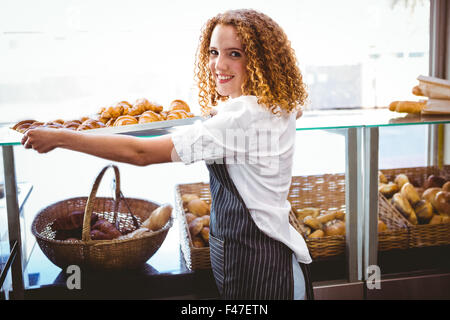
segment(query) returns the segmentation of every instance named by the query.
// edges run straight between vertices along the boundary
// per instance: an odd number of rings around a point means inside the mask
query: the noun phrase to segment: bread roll
[[[401,113],[406,113],[419,114],[421,113],[423,108],[426,104],[426,102],[406,101],[393,101],[389,106],[389,110]]]
[[[297,209],[296,208],[295,212],[297,219],[301,220],[301,221],[307,216],[317,217],[320,213],[321,210],[319,208],[309,207],[305,207],[307,208]]]
[[[400,194],[409,201],[412,206],[413,206],[421,200],[419,194],[411,183],[408,182],[404,184],[403,185],[401,189]]]
[[[203,224],[205,227],[209,227],[210,225],[210,216],[208,215],[204,215],[203,217],[202,215],[202,220]]]
[[[204,201],[200,199],[192,199],[187,205],[187,210],[197,216],[202,216],[210,213],[210,208],[208,204]]]
[[[388,230],[387,226],[386,225],[383,221],[379,219],[378,222],[378,233],[384,232]]]
[[[433,216],[429,222],[430,225],[438,224],[442,223],[442,217],[440,215],[436,214],[437,215],[433,215]]]
[[[450,192],[443,191],[439,191],[435,196],[434,202],[438,213],[446,215],[450,215]]]
[[[408,176],[407,176],[404,174],[399,174],[395,177],[394,181],[398,186],[401,189],[404,184],[408,182],[410,182]]]
[[[388,182],[388,181],[384,174],[380,171],[378,171],[378,182],[381,183],[387,184]]]
[[[149,229],[153,231],[155,231],[159,230],[165,226],[166,224],[170,219],[172,211],[172,207],[170,204],[166,204],[159,207],[152,212],[149,217],[143,222],[141,226]]]
[[[407,199],[403,197],[400,193],[396,193],[393,197],[392,200],[393,204],[402,215],[411,223],[415,225],[418,223],[416,215],[412,207]]]
[[[336,219],[336,220],[331,221],[326,224],[323,229],[326,236],[332,236],[345,235],[346,233],[346,227],[345,222]]]
[[[206,244],[203,239],[200,235],[196,235],[198,236],[192,237],[192,242],[194,247],[199,248],[207,247],[206,246]]]
[[[437,187],[440,188],[443,186],[446,181],[443,177],[438,176],[434,175],[430,175],[425,182],[423,186],[425,189]]]
[[[196,218],[198,217],[191,213],[186,213],[185,216],[187,224],[189,225],[190,223],[191,222]]]
[[[436,211],[437,209],[435,199],[436,194],[441,191],[442,191],[442,189],[437,187],[432,187],[434,188],[429,188],[425,190],[422,196],[422,199],[426,200],[431,203],[431,204]]]
[[[450,192],[450,181],[448,181],[442,186],[442,190],[448,192]]]
[[[414,208],[418,221],[419,224],[425,224],[429,223],[429,222],[433,216],[433,208],[430,202],[429,202],[425,200],[420,200],[415,206]]]
[[[209,227],[205,227],[207,226],[203,227],[200,233],[201,236],[205,242],[205,243],[209,243],[209,237],[210,231]]]
[[[191,237],[194,237],[200,233],[203,227],[203,221],[201,217],[198,217],[192,221],[188,226]]]
[[[186,207],[189,202],[194,199],[199,199],[199,196],[195,194],[183,194],[181,197],[183,203],[183,207]]]
[[[336,212],[330,212],[328,213],[327,213],[320,215],[316,218],[320,223],[324,224],[335,219],[336,219]]]
[[[315,230],[320,229],[322,229],[323,226],[322,223],[315,218],[311,216],[308,216],[303,219],[303,223],[308,226]]]
[[[325,233],[321,230],[319,229],[313,232],[314,233],[309,234],[308,238],[320,238],[325,236]]]
[[[381,183],[378,188],[379,192],[384,196],[387,198],[391,198],[393,195],[399,191],[399,187],[396,183],[390,182],[387,184]]]

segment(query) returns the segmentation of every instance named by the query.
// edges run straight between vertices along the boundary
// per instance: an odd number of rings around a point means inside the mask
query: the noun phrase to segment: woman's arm
[[[158,163],[180,161],[174,148],[171,137],[168,135],[152,138],[143,138],[121,135],[97,135],[69,130],[60,129],[38,128],[27,131],[23,136],[22,143],[26,148],[32,148],[41,153],[46,153],[58,147],[80,152],[92,155],[109,160],[128,163],[141,166]]]

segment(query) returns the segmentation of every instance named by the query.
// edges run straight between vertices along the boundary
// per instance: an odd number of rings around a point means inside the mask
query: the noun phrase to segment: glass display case
[[[306,112],[297,122],[297,135],[293,185],[289,199],[294,210],[290,218],[297,218],[296,211],[306,207],[319,207],[324,210],[345,211],[345,236],[336,238],[306,239],[314,258],[311,269],[316,299],[351,299],[378,298],[401,293],[389,291],[389,287],[401,286],[414,280],[421,281],[419,274],[438,282],[433,293],[438,296],[450,273],[449,265],[437,258],[449,246],[430,246],[431,250],[419,252],[410,247],[409,235],[411,227],[403,229],[394,224],[390,233],[378,234],[378,220],[391,213],[392,207],[381,207],[378,189],[378,171],[410,167],[428,167],[427,133],[430,126],[448,126],[450,116],[414,116],[394,113],[384,109],[372,110],[352,110],[318,111]],[[14,183],[27,181],[35,186],[26,204],[25,222],[30,220],[43,208],[57,201],[76,196],[87,196],[96,175],[109,161],[65,150],[56,150],[42,156],[21,146],[19,137],[9,132],[9,141],[2,140],[3,153],[9,155],[17,173]],[[211,270],[190,270],[185,264],[180,247],[179,225],[175,222],[162,247],[147,263],[141,272],[114,274],[114,282],[118,288],[127,288],[131,283],[138,287],[132,292],[150,298],[165,297],[213,298],[217,296]],[[201,162],[187,166],[180,163],[168,163],[141,168],[125,164],[118,164],[121,171],[122,189],[126,196],[149,199],[161,203],[174,203],[175,186],[179,184],[209,181],[208,172]],[[80,292],[68,291],[66,285],[67,274],[48,260],[35,244],[23,274],[24,291],[27,298],[54,297],[63,294],[73,298],[91,296],[110,297],[119,292],[107,286],[102,291],[96,287],[109,282],[106,275],[86,275],[89,280]],[[379,276],[375,286],[381,281],[383,290],[371,290],[373,276]],[[143,138],[161,135],[161,131],[140,133]],[[158,292],[144,289],[157,284],[166,288]],[[410,264],[417,256],[428,264]],[[98,194],[111,194],[111,188],[105,186]],[[22,232],[32,237],[26,222]],[[166,128],[163,133],[170,133],[180,127]],[[18,209],[15,218],[21,220]],[[12,207],[10,216],[14,216]]]

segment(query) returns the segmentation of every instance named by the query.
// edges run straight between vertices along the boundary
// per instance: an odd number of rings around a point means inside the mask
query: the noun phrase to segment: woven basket
[[[90,235],[90,220],[93,212],[113,223],[117,221],[120,229],[132,230],[137,228],[135,221],[139,225],[149,217],[153,210],[160,206],[150,201],[138,199],[121,197],[119,169],[115,166],[107,166],[100,172],[95,181],[89,197],[72,198],[55,203],[41,210],[34,219],[32,225],[32,232],[45,255],[56,265],[62,268],[72,265],[77,265],[85,269],[108,270],[131,269],[141,266],[159,249],[173,223],[173,218],[160,230],[129,239],[113,240],[91,240]],[[85,210],[82,234],[82,240],[75,241],[61,240],[55,240],[50,226],[57,218],[79,210]],[[103,175],[108,168],[114,168],[116,182],[115,199],[109,198],[96,198],[96,194]]]
[[[201,183],[194,183],[190,184],[180,184],[176,185],[175,206],[177,212],[177,216],[179,224],[180,236],[180,244],[187,267],[192,270],[205,269],[211,269],[210,256],[210,251],[209,247],[196,248],[193,244],[186,219],[185,212],[183,207],[182,194],[195,194],[199,196],[199,198],[210,204],[211,202],[211,198],[209,184]]]
[[[288,198],[291,203],[293,209],[299,209],[307,207],[313,207],[323,209],[327,211],[336,210],[342,210],[345,212],[345,174],[324,174],[326,175],[304,176],[294,176]],[[408,231],[406,221],[401,214],[394,212],[379,198],[378,216],[387,226],[389,230],[378,233],[378,251],[386,251],[394,249],[408,249]],[[345,254],[346,245],[345,236],[326,236],[321,238],[305,239],[310,252],[311,257],[316,260],[326,259],[332,257],[341,256]],[[302,222],[298,220],[291,210],[290,217],[290,222],[301,234],[302,226]]]
[[[450,245],[450,223],[444,223],[433,225],[412,225],[409,221],[405,220],[409,230],[409,247],[413,248],[433,246]],[[403,168],[380,170],[386,177],[390,181],[394,181],[395,176],[399,174],[406,174],[411,182],[416,186],[422,186],[429,175],[440,175],[450,181],[450,166],[444,166],[442,170],[435,167],[421,167]],[[381,196],[387,208],[392,212],[398,215],[402,215],[400,213],[385,197]]]

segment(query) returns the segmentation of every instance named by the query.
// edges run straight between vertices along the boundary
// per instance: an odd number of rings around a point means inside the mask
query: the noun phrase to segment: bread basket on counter
[[[187,194],[195,194],[199,196],[199,198],[209,204],[211,203],[211,198],[209,184],[205,183],[193,183],[189,184],[177,184],[175,192],[175,207],[179,224],[180,236],[180,245],[186,265],[190,270],[207,269],[211,269],[210,256],[210,250],[209,246],[199,247],[194,246],[189,230],[182,199],[182,195]]]
[[[308,207],[315,207],[327,210],[345,210],[345,174],[327,174],[311,176],[293,176],[288,198],[292,207],[289,217],[290,224],[303,236],[304,225],[302,221],[298,220],[293,210]],[[187,265],[190,269],[205,269],[210,268],[209,247],[196,248],[193,244],[186,219],[182,198],[183,194],[196,194],[209,204],[211,200],[209,184],[203,183],[193,183],[191,184],[180,184],[176,186],[176,199],[175,206],[180,226],[180,233],[181,249]],[[379,201],[379,219],[385,223],[388,229],[378,234],[378,250],[385,251],[396,249],[408,249],[409,235],[405,220],[400,214],[391,210],[383,202]],[[336,257],[341,257],[345,255],[346,245],[345,235],[335,235],[311,239],[304,237],[313,260],[321,260]]]
[[[136,230],[142,222],[146,220],[155,209],[160,206],[156,203],[146,200],[131,198],[124,198],[120,190],[120,177],[118,168],[112,165],[103,168],[96,178],[89,197],[78,197],[57,202],[41,210],[34,219],[32,225],[32,232],[44,254],[56,265],[62,268],[72,265],[77,265],[84,269],[107,270],[132,269],[143,265],[160,247],[173,223],[172,216],[162,228],[156,231],[148,232],[136,237],[108,240],[92,240],[90,235],[91,227],[90,221],[93,213],[125,230]],[[55,234],[50,227],[56,219],[77,210],[84,210],[84,215],[81,240],[55,240]],[[114,169],[115,177],[115,198],[96,197],[97,191],[104,174],[108,168]]]
[[[298,219],[293,211],[303,208],[312,207],[319,208],[326,211],[341,211],[345,212],[345,174],[325,174],[323,175],[299,176],[293,177],[288,199],[291,203],[293,210],[290,214],[289,218],[291,223],[304,237],[311,255],[314,260],[321,260],[345,255],[346,241],[345,235],[341,235],[325,236],[317,238],[309,238],[304,235],[304,223]],[[394,249],[408,249],[408,231],[405,219],[397,213],[390,210],[390,208],[385,206],[383,202],[379,201],[378,218],[386,224],[388,230],[378,233],[378,251],[386,251]]]
[[[414,225],[404,218],[406,224],[409,230],[409,248],[415,248],[433,246],[450,245],[450,223],[428,224],[420,224]],[[431,175],[440,176],[450,182],[450,166],[447,165],[440,169],[436,167],[413,167],[407,168],[385,169],[380,170],[389,181],[394,181],[395,177],[400,174],[406,175],[414,186],[423,186],[427,178]],[[400,212],[387,198],[380,194],[380,200],[387,209],[393,214],[402,216]]]

